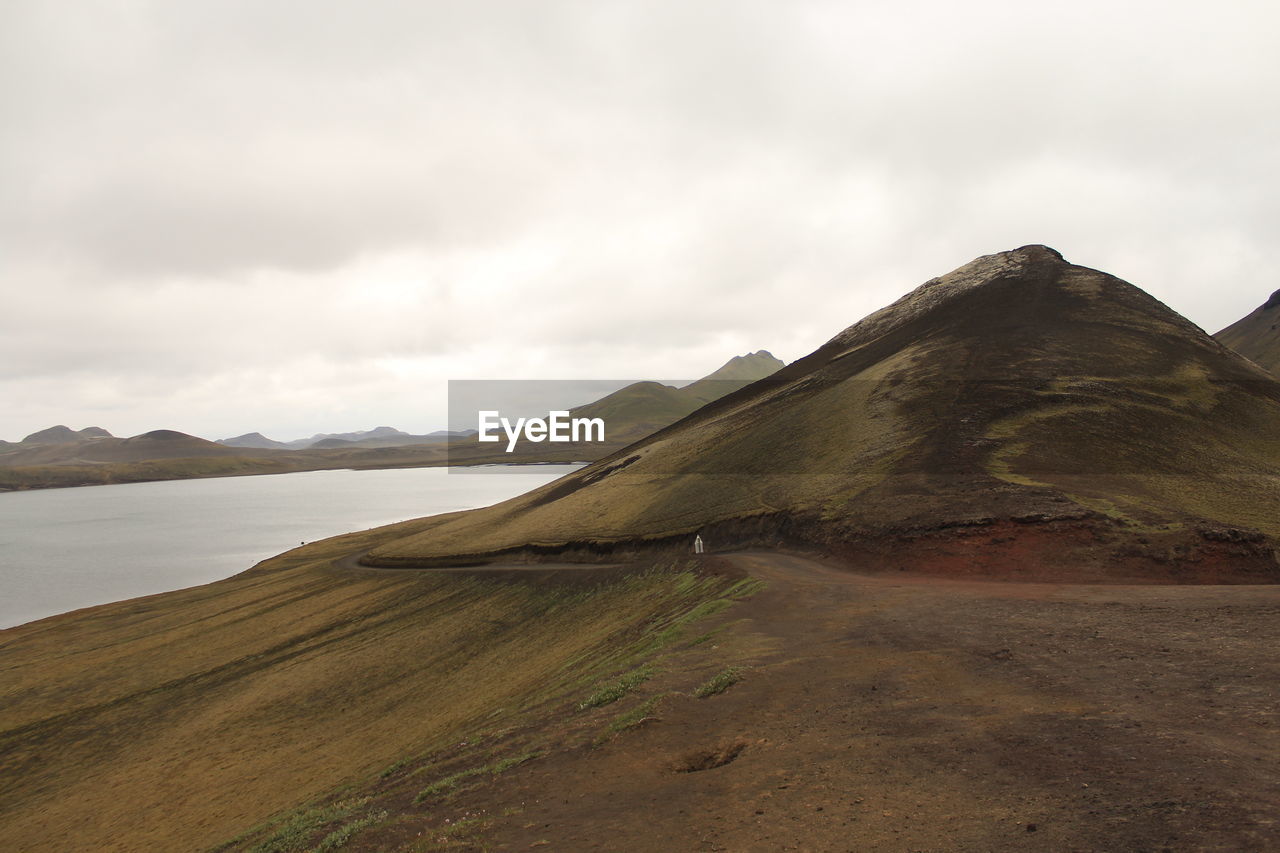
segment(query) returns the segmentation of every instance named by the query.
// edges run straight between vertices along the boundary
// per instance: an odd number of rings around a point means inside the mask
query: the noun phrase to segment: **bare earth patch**
[[[746,851],[1257,850],[1280,848],[1280,769],[1280,720],[1275,701],[1280,669],[1273,651],[1280,638],[1280,588],[1272,586],[1104,586],[988,582],[863,575],[797,556],[762,552],[733,557],[737,565],[769,583],[766,590],[732,610],[733,621],[699,671],[682,674],[687,692],[664,701],[660,717],[591,749],[567,746],[452,805],[460,812],[502,814],[469,849],[648,850]],[[692,689],[722,660],[744,660],[752,666],[750,678],[711,699],[694,699]],[[548,723],[547,737],[570,731],[565,720]]]

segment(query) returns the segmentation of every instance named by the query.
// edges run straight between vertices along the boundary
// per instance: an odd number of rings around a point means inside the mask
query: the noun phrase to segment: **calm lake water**
[[[0,493],[0,629],[87,606],[192,586],[228,577],[303,542],[437,513],[488,505],[528,491],[579,467],[574,465],[522,467],[496,466],[462,472],[436,468],[359,471],[327,471]]]

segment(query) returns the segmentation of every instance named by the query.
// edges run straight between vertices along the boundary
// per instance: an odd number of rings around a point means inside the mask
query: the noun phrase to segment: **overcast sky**
[[[443,426],[446,378],[698,377],[735,354],[765,348],[789,362],[908,290],[977,256],[1036,242],[1136,283],[1211,332],[1250,312],[1280,285],[1271,269],[1280,219],[1280,14],[1267,2],[772,2],[552,2],[370,2],[0,0],[0,437],[12,440],[57,422],[129,435],[163,426],[217,439],[258,429],[277,439],[387,424],[418,433]]]

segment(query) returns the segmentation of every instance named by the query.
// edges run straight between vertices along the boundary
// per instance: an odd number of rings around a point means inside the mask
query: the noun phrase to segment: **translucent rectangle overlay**
[[[1106,376],[990,378],[896,378],[875,381],[820,375],[799,379],[666,381],[604,380],[450,380],[448,463],[454,471],[478,470],[470,466],[559,464],[592,461],[620,453],[611,464],[635,474],[841,475],[874,467],[881,474],[952,478],[1040,479],[1061,476],[1211,476],[1231,473],[1249,458],[1277,463],[1253,474],[1273,475],[1280,464],[1280,385],[1267,381]],[[636,443],[685,419],[709,425],[659,453],[633,447]]]

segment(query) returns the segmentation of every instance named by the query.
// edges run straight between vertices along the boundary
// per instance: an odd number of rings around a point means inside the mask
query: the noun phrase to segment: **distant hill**
[[[703,404],[698,398],[682,389],[651,381],[644,381],[629,385],[598,400],[570,410],[571,417],[600,418],[606,422],[609,441],[626,443],[643,437],[689,414]]]
[[[341,433],[319,433],[307,438],[283,442],[270,439],[258,432],[254,432],[232,438],[220,439],[216,443],[229,447],[288,450],[296,451],[309,450],[396,447],[444,442],[453,437],[462,437],[463,433],[454,434],[444,430],[425,435],[414,435],[386,425],[369,430]]]
[[[253,448],[262,449],[275,449],[286,450],[291,449],[288,444],[270,439],[258,432],[254,432],[231,438],[217,440],[216,443],[227,447]]]
[[[1047,246],[1029,246],[982,258],[932,281],[842,332],[810,355],[555,483],[493,507],[440,517],[429,531],[375,548],[365,562],[381,566],[438,565],[496,555],[593,557],[691,541],[699,531],[713,547],[746,547],[783,542],[904,569],[952,575],[1037,578],[1251,581],[1280,579],[1280,383],[1138,288],[1107,274],[1068,263]]]
[[[156,430],[129,438],[102,437],[80,438],[74,440],[42,443],[28,440],[0,454],[0,465],[13,466],[96,464],[189,458],[237,456],[246,453],[260,455],[263,451],[246,448],[230,448],[198,437],[172,430]],[[53,432],[54,437],[61,437],[63,432]]]
[[[710,402],[768,376],[786,365],[764,350],[742,356],[735,356],[711,374],[688,385],[678,388],[654,382],[635,383],[596,401],[570,410],[573,417],[603,418],[608,426],[610,441],[633,441],[644,437],[683,418]]]
[[[294,440],[286,443],[289,448],[301,450],[312,448],[321,442],[333,440],[350,443],[381,441],[401,441],[411,444],[416,437],[398,429],[387,426],[380,426],[370,430],[340,433],[319,433],[307,438]]]
[[[762,350],[742,356],[736,356],[709,375],[682,387],[647,381],[632,383],[597,400],[568,410],[571,418],[602,418],[606,424],[606,443],[522,443],[510,454],[491,444],[480,444],[472,437],[450,443],[450,464],[477,464],[481,462],[498,462],[514,464],[542,462],[591,461],[607,455],[618,448],[642,439],[684,418],[709,403],[775,373],[786,364],[766,351]]]
[[[1280,290],[1276,290],[1265,303],[1245,317],[1217,333],[1214,337],[1222,343],[1280,377]]]
[[[26,436],[20,443],[28,445],[41,444],[63,444],[76,442],[92,438],[111,438],[111,433],[99,427],[88,427],[78,431],[74,431],[64,425],[57,425]]]
[[[345,449],[354,448],[360,446],[361,442],[337,438],[325,438],[308,445],[307,449],[312,450],[335,449]]]
[[[238,454],[236,449],[227,448],[208,440],[173,430],[156,430],[123,440],[117,445],[103,445],[101,451],[90,457],[102,461],[138,461],[148,459],[181,458],[216,456],[232,456]]]
[[[21,444],[29,445],[46,444],[63,444],[81,440],[83,437],[65,425],[57,425],[43,430],[38,431],[27,436],[20,441]]]
[[[701,400],[705,403],[719,398],[743,385],[771,375],[784,367],[785,363],[775,357],[765,349],[741,356],[736,356],[711,374],[681,389],[687,394]]]

